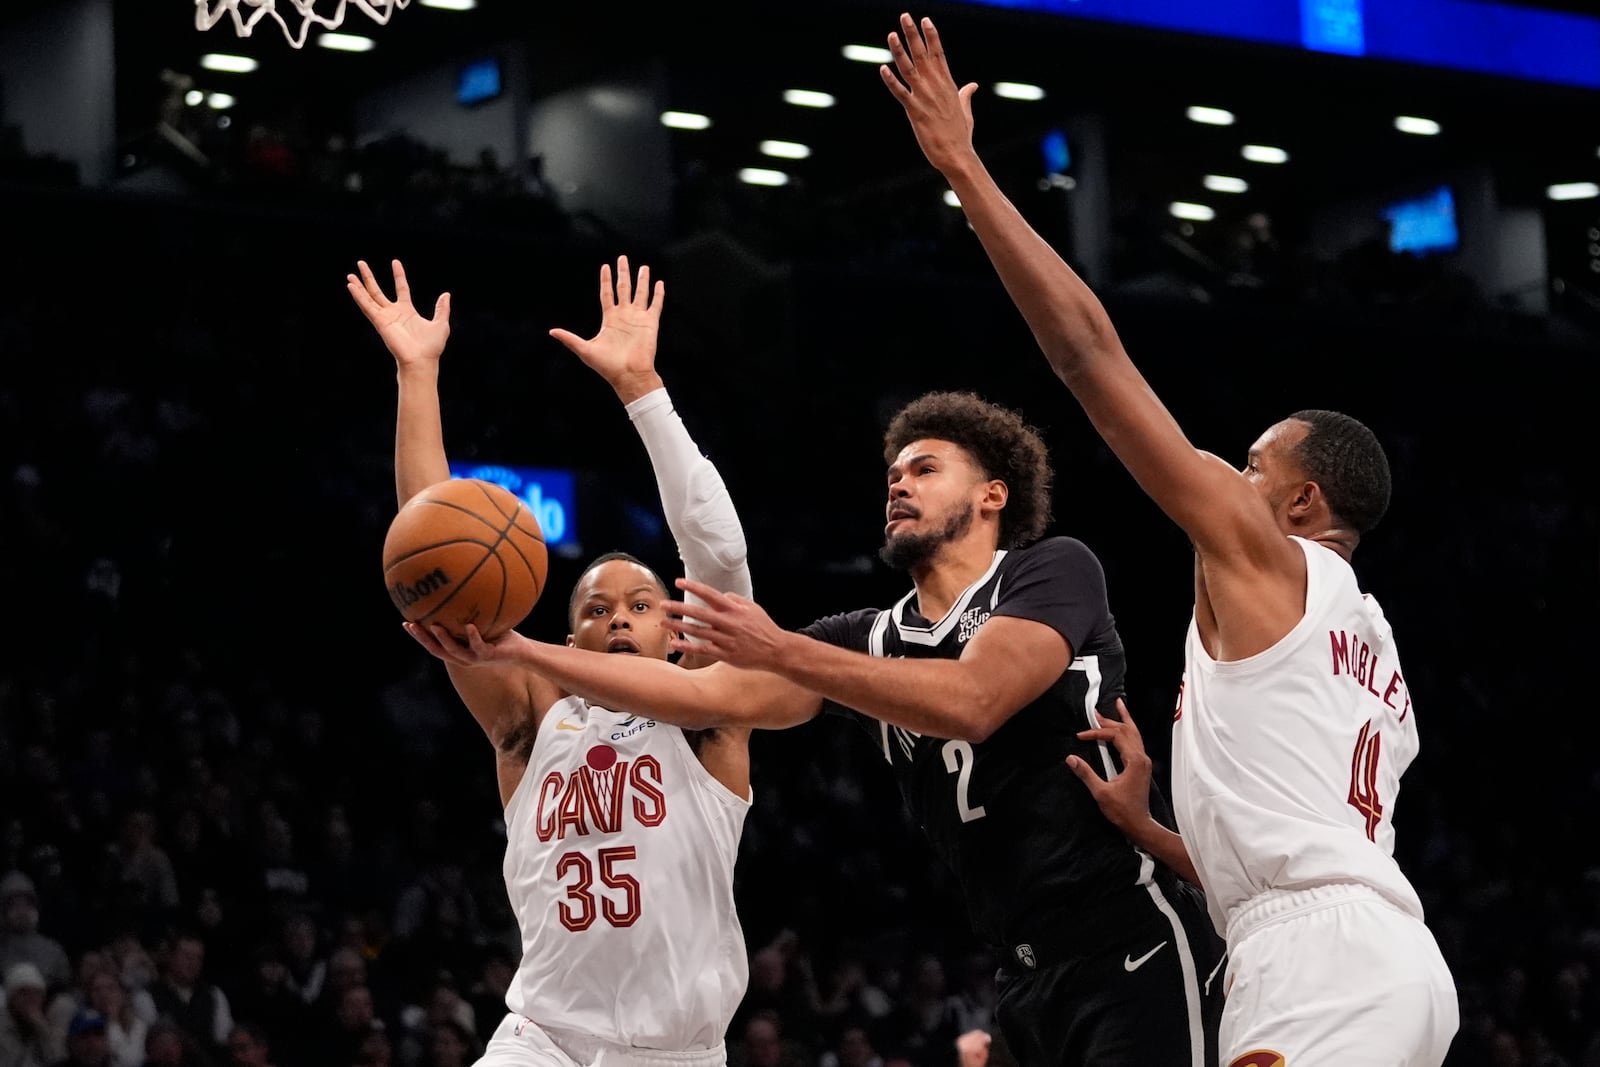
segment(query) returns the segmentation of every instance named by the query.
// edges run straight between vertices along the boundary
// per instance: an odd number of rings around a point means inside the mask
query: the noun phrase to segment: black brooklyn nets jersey
[[[905,800],[937,852],[955,870],[977,932],[998,947],[1050,934],[1066,934],[1110,921],[1131,893],[1149,900],[1141,885],[1152,876],[1152,864],[1101,814],[1090,792],[1064,764],[1068,753],[1075,753],[1107,776],[1114,757],[1110,746],[1078,740],[1076,733],[1091,726],[1091,709],[1112,709],[1124,689],[1124,654],[1108,604],[1103,570],[1093,553],[1075,538],[1055,537],[1021,550],[998,551],[988,571],[966,590],[943,619],[931,623],[917,612],[914,590],[888,611],[870,609],[823,618],[803,631],[818,640],[883,657],[959,659],[967,641],[995,614],[1034,620],[1058,630],[1073,650],[1072,664],[1050,688],[981,743],[925,737],[833,704],[827,710],[848,715],[863,725],[892,767]],[[1164,815],[1164,801],[1153,797],[1153,810]]]

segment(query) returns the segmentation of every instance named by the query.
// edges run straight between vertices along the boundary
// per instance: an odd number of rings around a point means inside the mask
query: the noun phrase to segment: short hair
[[[620,560],[636,565],[647,572],[665,597],[670,595],[667,584],[655,570],[636,556],[623,551],[613,551],[602,554],[589,562],[574,582],[569,598],[568,615],[569,629],[575,628],[575,613],[578,602],[578,595],[584,579],[597,568],[607,563]]]
[[[1390,467],[1384,451],[1375,434],[1356,418],[1334,411],[1309,408],[1295,413],[1289,418],[1308,424],[1309,431],[1296,447],[1294,454],[1308,479],[1317,483],[1328,500],[1329,509],[1335,519],[1364,535],[1376,526],[1388,509],[1392,488]]]
[[[913,441],[928,438],[950,441],[969,453],[987,478],[1000,480],[1008,486],[1008,500],[999,517],[999,547],[1010,549],[1024,547],[1039,539],[1050,520],[1053,470],[1043,438],[1019,413],[984,400],[975,393],[963,391],[929,392],[905,405],[891,420],[884,436],[885,464],[892,464],[900,451]]]

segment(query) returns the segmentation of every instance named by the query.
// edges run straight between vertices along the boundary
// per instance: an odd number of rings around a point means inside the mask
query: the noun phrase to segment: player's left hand
[[[958,1036],[956,1043],[960,1067],[986,1067],[990,1057],[992,1038],[988,1032],[980,1029],[975,1029]]]
[[[979,85],[970,82],[958,89],[950,71],[938,31],[929,17],[919,23],[904,12],[900,17],[901,33],[887,35],[895,69],[886,64],[879,67],[881,78],[892,95],[903,105],[920,147],[931,164],[943,173],[973,156],[972,133],[973,129],[972,98]]]
[[[1102,778],[1087,762],[1076,756],[1068,756],[1066,761],[1069,768],[1088,788],[1107,819],[1126,833],[1151,819],[1149,804],[1153,765],[1144,747],[1141,736],[1123,700],[1119,697],[1116,706],[1120,721],[1098,713],[1099,728],[1080,731],[1077,735],[1080,740],[1108,742],[1115,746],[1123,764],[1122,772],[1109,781]]]
[[[625,255],[617,259],[615,284],[609,264],[600,267],[600,299],[602,318],[600,330],[593,338],[585,339],[563,329],[553,329],[548,332],[607,381],[626,405],[663,385],[654,365],[661,314],[664,302],[664,283],[657,280],[652,291],[649,265],[639,267],[636,285],[630,273],[629,261]]]
[[[757,603],[736,594],[721,592],[710,586],[687,578],[679,578],[676,584],[679,589],[700,599],[701,603],[669,600],[661,605],[669,618],[665,625],[679,635],[671,643],[672,649],[743,668],[767,670],[779,661],[787,632],[780,628]]]
[[[485,639],[473,623],[465,626],[466,641],[459,640],[439,625],[424,626],[406,621],[403,626],[407,633],[432,654],[444,662],[464,667],[473,667],[491,663],[508,661],[513,658],[515,642],[524,639],[513,630],[491,640]]]

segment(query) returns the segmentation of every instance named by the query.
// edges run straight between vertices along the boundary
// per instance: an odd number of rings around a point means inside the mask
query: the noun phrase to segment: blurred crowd
[[[0,1067],[446,1066],[471,1063],[500,1017],[520,946],[499,874],[504,838],[489,749],[432,660],[405,639],[377,590],[376,549],[393,506],[388,467],[392,415],[382,352],[332,358],[366,338],[338,289],[346,263],[269,314],[219,296],[236,281],[246,301],[314,248],[304,234],[245,262],[201,224],[144,245],[145,260],[86,314],[82,295],[55,284],[79,264],[127,258],[106,227],[40,226],[0,311],[0,466],[5,502],[0,573],[12,616],[0,699]],[[1419,888],[1462,995],[1463,1022],[1450,1067],[1600,1067],[1600,860],[1592,828],[1600,769],[1564,738],[1585,707],[1567,672],[1591,653],[1587,629],[1546,617],[1592,598],[1596,518],[1513,427],[1543,402],[1505,395],[1500,408],[1417,404],[1415,436],[1395,441],[1396,480],[1426,500],[1395,516],[1390,564],[1438,614],[1436,634],[1416,625],[1409,669],[1427,702],[1423,769],[1408,779],[1398,821],[1401,860]],[[841,723],[822,721],[753,742],[755,794],[736,874],[752,981],[727,1040],[733,1067],[951,1067],[959,1034],[992,1026],[995,959],[972,938],[950,876],[930,854],[869,745]],[[533,169],[509,174],[493,159],[461,172],[413,143],[295,148],[248,130],[235,179],[244,187],[310,181],[327,196],[374,196],[407,220],[550,210]],[[781,413],[730,402],[725,423],[691,419],[704,445],[719,448],[750,532],[758,596],[791,625],[815,616],[807,590],[879,603],[865,570],[817,570],[852,553],[824,540],[835,518],[800,482],[781,488],[729,442]],[[538,430],[589,449],[598,468],[640,463],[617,411],[597,434],[570,404],[537,412]],[[875,335],[865,326],[804,368],[820,382],[849,370],[881,389],[904,365],[873,366]],[[511,325],[521,294],[475,320],[480,346],[532,347],[543,324]],[[1426,463],[1431,433],[1445,426],[1479,435],[1446,478]],[[590,538],[673,567],[661,544],[619,527]],[[667,377],[690,410],[711,387],[680,352]],[[594,264],[586,249],[549,266],[588,292]],[[1217,408],[1230,413],[1241,389],[1277,390],[1244,376],[1216,388]],[[845,281],[805,308],[849,318]],[[1164,594],[1116,585],[1119,614]],[[783,426],[797,434],[818,428],[798,397]],[[498,372],[512,398],[541,395],[510,372]],[[466,437],[464,406],[447,411],[447,437]],[[795,495],[818,521],[802,526],[788,514]],[[869,431],[864,483],[878,480]],[[530,381],[566,385],[570,367]],[[929,365],[929,385],[956,372]]]

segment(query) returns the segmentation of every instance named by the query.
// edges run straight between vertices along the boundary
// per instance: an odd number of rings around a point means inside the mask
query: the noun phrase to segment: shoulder
[[[881,613],[881,609],[869,608],[821,617],[799,631],[810,637],[830,644],[850,646],[863,642]]]
[[[1020,549],[1012,550],[1003,562],[1002,570],[1007,573],[1045,571],[1062,572],[1085,571],[1103,575],[1103,568],[1096,554],[1081,540],[1068,536],[1052,536]]]

